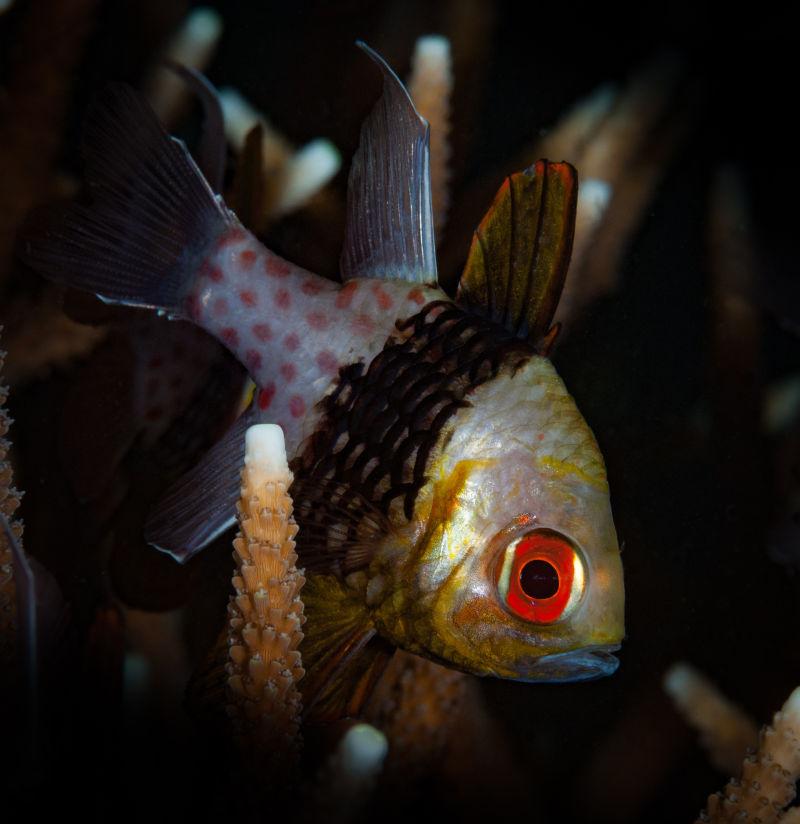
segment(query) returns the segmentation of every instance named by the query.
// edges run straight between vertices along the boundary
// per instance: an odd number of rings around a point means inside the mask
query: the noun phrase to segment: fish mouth
[[[544,683],[560,683],[593,680],[613,674],[621,662],[612,654],[620,649],[620,644],[587,646],[573,651],[542,656],[530,662],[521,677],[522,681]]]

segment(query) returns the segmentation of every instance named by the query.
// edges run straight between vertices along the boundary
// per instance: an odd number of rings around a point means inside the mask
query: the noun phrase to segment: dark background
[[[797,139],[790,123],[796,98],[797,41],[789,39],[790,13],[763,6],[732,19],[697,4],[582,9],[567,3],[531,11],[531,3],[354,2],[219,3],[226,31],[206,74],[216,86],[236,86],[296,145],[325,135],[341,150],[344,167],[332,186],[342,196],[361,121],[379,94],[380,78],[353,43],[362,37],[406,77],[415,38],[442,32],[453,37],[456,78],[452,120],[454,222],[441,246],[443,283],[454,284],[468,248],[457,248],[488,206],[486,198],[468,199],[488,179],[490,194],[569,108],[604,82],[624,85],[646,62],[667,51],[682,60],[688,110],[686,135],[670,158],[625,247],[616,288],[592,302],[557,349],[552,359],[594,431],[606,458],[626,577],[628,634],[617,675],[591,684],[536,686],[488,680],[479,684],[489,716],[498,723],[505,757],[524,781],[508,784],[487,773],[485,786],[444,787],[432,776],[422,797],[409,790],[408,807],[388,806],[376,795],[366,817],[391,820],[427,810],[469,819],[483,807],[540,821],[689,821],[728,777],[716,773],[660,686],[664,671],[677,660],[689,660],[763,724],[800,681],[800,650],[797,645],[800,532],[795,514],[800,476],[799,411],[780,432],[765,432],[759,416],[771,387],[792,376],[800,381],[800,304],[796,260]],[[98,604],[113,602],[125,588],[75,548],[74,529],[86,516],[53,487],[58,484],[57,458],[41,447],[42,433],[59,425],[59,404],[81,364],[12,388],[16,471],[25,497],[26,548],[53,569],[73,604],[62,704],[54,700],[48,722],[56,731],[46,775],[58,798],[42,796],[42,774],[30,779],[32,809],[67,808],[93,816],[200,818],[225,812],[218,790],[209,803],[202,781],[204,767],[187,724],[150,716],[109,745],[106,732],[121,719],[98,716],[116,701],[86,711],[86,721],[67,723],[88,679],[81,645]],[[76,59],[54,160],[59,169],[78,173],[80,118],[93,92],[111,79],[139,83],[189,4],[164,1],[96,3],[84,47]],[[709,249],[710,193],[719,167],[731,167],[741,176],[756,266],[744,299],[759,331],[739,330],[714,297]],[[188,599],[207,592],[210,606],[192,643],[195,657],[224,608],[227,549],[214,561],[181,576],[158,568],[159,588],[175,587]],[[329,225],[323,242],[307,236],[308,223],[299,215],[271,228],[269,240],[275,250],[335,277],[341,225]],[[19,2],[0,21],[0,78],[12,78],[21,61],[46,63],[70,31],[55,30],[38,38],[40,54],[16,51],[29,9],[39,6],[45,31],[52,4]],[[39,289],[36,275],[11,262],[5,299]],[[776,544],[794,565],[774,561]]]

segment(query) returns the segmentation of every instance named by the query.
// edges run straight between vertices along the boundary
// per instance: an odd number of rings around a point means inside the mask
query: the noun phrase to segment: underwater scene
[[[69,817],[89,821],[370,821],[523,819],[533,822],[800,822],[800,329],[800,285],[796,263],[795,148],[784,81],[795,72],[788,11],[764,9],[731,39],[701,7],[538,8],[489,0],[189,3],[184,0],[0,0],[0,679],[3,822]]]

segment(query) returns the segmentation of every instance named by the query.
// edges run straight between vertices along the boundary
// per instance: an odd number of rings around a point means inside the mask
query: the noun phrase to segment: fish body
[[[261,420],[279,423],[284,430],[289,455],[294,455],[303,437],[313,432],[316,423],[315,406],[331,387],[341,367],[362,360],[369,362],[382,349],[398,318],[407,318],[431,300],[447,298],[440,289],[398,281],[379,281],[361,278],[340,285],[307,271],[272,253],[238,223],[227,227],[200,253],[195,275],[183,300],[185,315],[224,343],[248,370],[258,389],[254,402],[254,414]]]
[[[394,544],[379,551],[366,590],[392,594],[378,603],[376,613],[380,628],[401,645],[417,653],[432,652],[439,659],[450,661],[467,670],[508,678],[559,680],[558,664],[542,660],[540,650],[548,648],[548,657],[580,648],[584,663],[573,658],[563,672],[568,681],[608,672],[617,665],[612,656],[587,654],[586,646],[607,651],[619,642],[623,624],[621,602],[612,591],[621,571],[604,470],[594,439],[548,359],[533,355],[514,375],[503,374],[470,395],[470,406],[456,414],[443,438],[448,441],[428,470],[430,480],[420,492],[412,521],[402,531],[413,552],[407,553]],[[539,526],[569,537],[576,546],[594,548],[590,556],[582,555],[583,574],[593,582],[594,595],[572,621],[555,626],[542,622],[533,638],[529,622],[510,623],[508,605],[497,598],[496,589],[507,543]]]
[[[73,207],[49,234],[28,240],[27,260],[53,278],[98,293],[104,300],[150,307],[194,322],[223,342],[246,367],[257,386],[253,402],[228,433],[169,494],[147,525],[148,540],[184,561],[232,523],[247,425],[263,420],[281,424],[295,475],[292,491],[299,528],[297,548],[309,579],[303,593],[306,609],[304,702],[310,714],[325,718],[359,711],[395,646],[469,672],[528,681],[569,681],[611,674],[624,629],[622,571],[603,460],[596,441],[544,352],[553,335],[550,325],[568,265],[577,193],[574,169],[544,161],[506,180],[476,233],[455,300],[438,288],[428,166],[428,129],[393,71],[372,52],[384,73],[384,94],[365,125],[350,177],[342,284],[332,283],[275,255],[246,230],[207,184],[183,146],[168,138],[144,103],[130,89],[113,92],[87,136],[87,172],[96,203]]]
[[[470,315],[451,301],[435,301],[404,322],[363,372],[342,377],[336,391],[323,402],[316,433],[304,446],[296,465],[302,479],[293,488],[299,524],[298,547],[305,564],[328,574],[309,577],[305,591],[308,647],[318,656],[340,632],[342,647],[369,633],[410,651],[473,673],[530,681],[573,681],[612,673],[618,664],[612,654],[624,633],[622,571],[603,461],[595,439],[549,360],[490,322]],[[520,587],[525,567],[537,561],[559,578],[554,589],[534,599]],[[315,619],[336,604],[336,626]],[[337,697],[322,693],[322,706],[337,704]],[[364,679],[373,677],[365,661]]]

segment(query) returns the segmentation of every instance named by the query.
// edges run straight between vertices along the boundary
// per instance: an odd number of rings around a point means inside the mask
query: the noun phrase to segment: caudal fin
[[[236,219],[209,187],[183,143],[168,135],[143,97],[125,84],[114,84],[102,92],[91,109],[84,132],[83,149],[90,203],[73,204],[58,212],[43,229],[33,229],[23,235],[21,255],[28,264],[52,280],[97,294],[106,302],[157,308],[179,317],[188,279],[193,278],[192,258],[205,244]]]

